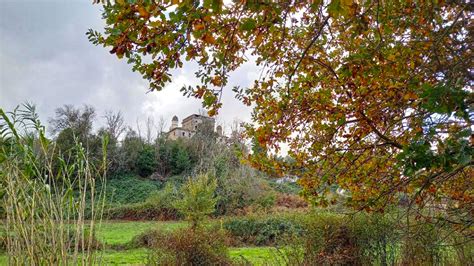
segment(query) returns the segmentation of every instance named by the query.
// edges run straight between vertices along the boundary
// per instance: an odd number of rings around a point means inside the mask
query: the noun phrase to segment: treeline
[[[114,193],[113,198],[123,206],[115,206],[118,213],[115,218],[120,218],[143,219],[143,213],[148,213],[154,208],[153,212],[161,213],[155,208],[163,204],[155,201],[157,193],[165,193],[167,191],[156,192],[154,187],[134,179],[129,179],[139,176],[143,179],[158,182],[161,189],[169,182],[176,189],[190,177],[205,174],[216,179],[217,183],[216,193],[219,199],[215,213],[219,215],[245,212],[249,209],[264,209],[271,208],[281,198],[284,202],[293,200],[284,195],[295,191],[295,187],[287,187],[272,180],[262,173],[241,162],[241,155],[247,153],[247,147],[235,133],[229,138],[219,138],[210,124],[203,123],[199,125],[195,135],[188,139],[169,140],[164,130],[164,122],[154,128],[148,120],[144,135],[125,124],[122,112],[105,112],[105,125],[94,132],[92,126],[96,118],[96,113],[94,108],[90,106],[79,108],[69,105],[65,105],[56,109],[55,116],[48,120],[59,151],[65,154],[71,154],[72,148],[77,141],[81,142],[88,152],[92,160],[100,160],[102,156],[101,141],[105,136],[108,140],[107,147],[108,182]],[[129,199],[124,197],[130,194],[138,194],[137,198]],[[137,189],[144,186],[143,190],[130,192],[134,185]],[[300,200],[296,203],[301,205]],[[155,203],[150,205],[151,200]]]
[[[101,140],[106,136],[108,140],[107,151],[109,176],[119,173],[134,173],[142,177],[163,178],[175,175],[214,170],[219,174],[223,171],[221,164],[224,160],[234,167],[241,165],[237,154],[245,150],[245,146],[235,134],[225,142],[218,142],[218,136],[210,125],[205,123],[198,126],[197,133],[190,139],[169,140],[164,129],[165,124],[161,120],[160,125],[156,126],[148,119],[146,124],[145,135],[141,134],[140,129],[135,130],[125,124],[123,113],[107,111],[104,116],[106,124],[94,132],[93,125],[97,117],[95,109],[91,106],[85,105],[81,109],[68,104],[55,109],[55,116],[49,119],[49,128],[60,152],[65,154],[70,153],[72,148],[77,141],[81,143],[93,158],[101,158]]]

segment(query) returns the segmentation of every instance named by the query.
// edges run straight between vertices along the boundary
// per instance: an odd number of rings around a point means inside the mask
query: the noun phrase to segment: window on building
[[[182,132],[183,138],[185,136],[185,132]]]
[[[195,125],[195,130],[197,130],[197,125]]]

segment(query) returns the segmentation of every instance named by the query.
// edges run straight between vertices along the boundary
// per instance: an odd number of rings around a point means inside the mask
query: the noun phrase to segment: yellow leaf
[[[407,92],[404,96],[403,98],[406,100],[412,100],[417,99],[417,95],[413,92]]]
[[[259,32],[256,37],[255,39],[255,43],[257,46],[261,44],[263,40],[263,34],[262,34]]]

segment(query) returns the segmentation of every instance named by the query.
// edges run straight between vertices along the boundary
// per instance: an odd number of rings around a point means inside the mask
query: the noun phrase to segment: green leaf
[[[328,7],[328,10],[327,10],[330,16],[336,18],[340,16],[344,16],[348,14],[349,13],[349,9],[352,4],[352,1],[348,0],[332,0]]]
[[[247,31],[251,31],[255,29],[256,27],[256,21],[254,19],[250,18],[244,20],[240,27],[241,29],[242,30]]]

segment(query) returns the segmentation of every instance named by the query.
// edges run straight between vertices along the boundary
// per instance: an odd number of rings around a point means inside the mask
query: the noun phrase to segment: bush
[[[474,241],[472,228],[467,230],[467,236],[455,231],[453,227],[449,225],[439,226],[441,224],[432,224],[418,221],[410,224],[410,234],[402,236],[401,243],[401,254],[400,263],[406,265],[474,265]]]
[[[141,220],[175,220],[181,218],[181,216],[173,205],[178,195],[176,188],[171,184],[169,183],[161,190],[152,192],[145,202],[124,205],[110,209],[107,217],[110,219]]]
[[[291,209],[305,208],[308,207],[308,203],[302,198],[299,196],[291,194],[277,194],[276,201],[275,203],[277,207],[281,207]]]
[[[191,228],[177,230],[171,233],[158,230],[154,230],[148,231],[133,239],[133,244],[137,247],[146,247],[151,249],[148,264],[157,265],[230,265],[231,261],[228,255],[228,250],[225,244],[226,240],[225,234],[219,230],[207,230],[202,228],[195,230]]]
[[[396,220],[387,215],[377,214],[358,214],[350,216],[327,212],[322,212],[298,217],[298,221],[305,229],[303,236],[292,243],[292,247],[287,253],[288,259],[293,263],[307,265],[313,263],[327,265],[391,265],[395,264],[396,258],[396,251],[400,241]]]
[[[237,168],[234,166],[228,166],[225,171],[221,169],[221,170],[215,172],[221,172],[220,177],[218,175],[218,186],[216,190],[219,199],[216,210],[216,214],[220,215],[245,214],[258,210],[271,208],[274,202],[274,193],[267,180],[262,177],[257,171],[245,166],[241,166]]]
[[[124,174],[126,175],[119,175],[115,176],[107,181],[107,199],[108,203],[113,205],[120,204],[125,204],[142,203],[154,193],[162,187],[162,183],[158,181],[154,181],[141,178],[137,176]]]
[[[173,205],[189,221],[191,222],[191,227],[196,228],[202,220],[206,218],[206,216],[214,212],[217,201],[217,197],[214,195],[217,185],[216,179],[211,179],[206,175],[199,175],[194,179],[190,178],[181,188],[182,197],[175,201]]]
[[[289,264],[306,265],[429,265],[472,265],[472,250],[473,242],[466,244],[467,238],[455,233],[450,226],[442,227],[420,221],[411,225],[409,232],[398,215],[374,213],[370,214],[360,213],[353,215],[343,215],[327,212],[323,212],[305,216],[298,220],[305,230],[302,237],[289,244],[290,248],[283,252]],[[448,236],[453,236],[451,240]]]
[[[328,265],[360,265],[360,250],[357,244],[357,240],[351,229],[342,216],[328,214],[330,215],[322,215],[312,216],[307,219],[305,226],[306,230],[301,245],[304,252],[303,264],[307,265],[312,263]]]
[[[157,165],[155,152],[154,147],[146,145],[138,154],[136,165],[137,173],[142,177],[146,177],[150,176],[153,172],[155,172]]]
[[[303,229],[300,225],[290,219],[277,217],[273,217],[261,219],[254,217],[239,217],[237,218],[233,218],[224,222],[223,226],[236,245],[244,244],[249,245],[265,246],[278,244],[280,240],[284,240],[289,237],[294,237],[302,235]]]
[[[255,204],[259,209],[263,209],[265,212],[272,208],[275,205],[276,197],[275,193],[267,193],[257,198]]]

